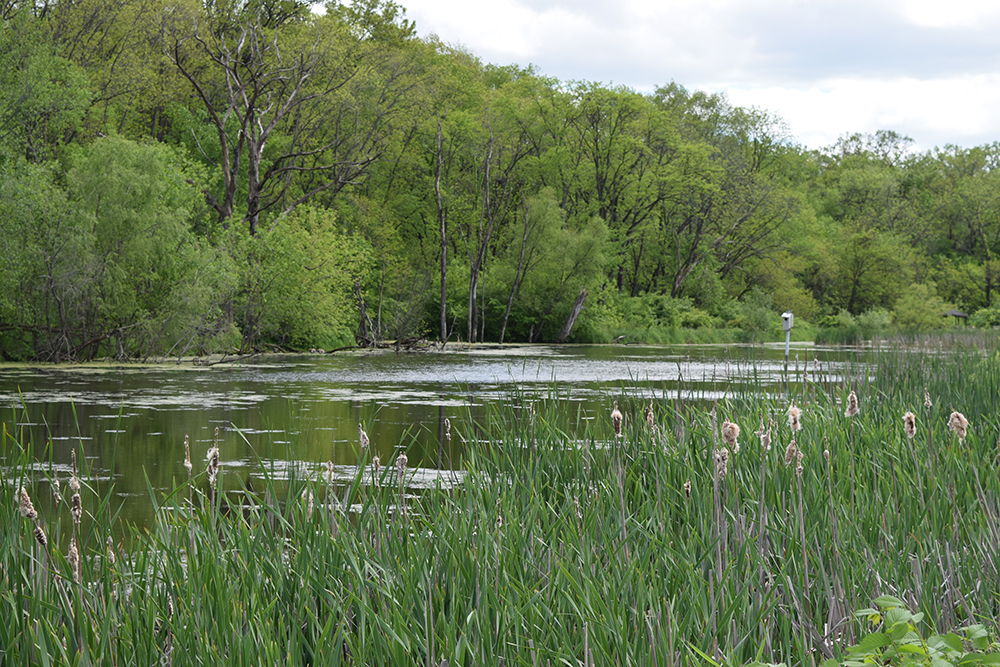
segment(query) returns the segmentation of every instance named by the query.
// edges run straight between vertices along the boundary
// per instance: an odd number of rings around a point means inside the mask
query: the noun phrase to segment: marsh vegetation
[[[654,399],[625,385],[608,397],[605,416],[592,420],[558,402],[558,387],[528,392],[512,387],[505,399],[449,424],[445,437],[466,440],[462,482],[433,485],[415,494],[406,481],[413,471],[404,454],[383,461],[358,431],[355,474],[348,480],[331,480],[324,465],[276,485],[266,477],[253,488],[218,492],[226,477],[226,442],[170,491],[150,490],[156,521],[118,540],[117,509],[87,484],[86,460],[50,511],[40,512],[24,501],[52,491],[36,476],[18,438],[6,432],[0,523],[1,644],[5,664],[312,664],[527,665],[819,663],[849,659],[848,649],[872,634],[890,636],[889,614],[855,614],[892,598],[900,601],[923,636],[974,626],[959,651],[987,657],[1000,615],[1000,573],[997,568],[1000,427],[994,406],[1000,387],[1000,359],[995,348],[878,352],[865,372],[822,384],[800,373],[787,394],[763,393],[750,387],[709,403]],[[184,443],[176,443],[177,460],[185,461]]]

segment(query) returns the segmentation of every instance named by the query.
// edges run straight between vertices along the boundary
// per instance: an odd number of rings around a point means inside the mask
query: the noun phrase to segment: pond
[[[111,485],[126,520],[143,524],[151,515],[150,491],[159,494],[186,479],[183,444],[188,437],[196,473],[204,469],[206,452],[218,442],[226,489],[240,488],[266,469],[273,479],[318,475],[324,462],[333,462],[340,477],[353,477],[359,453],[359,425],[365,429],[380,460],[390,462],[404,450],[413,473],[407,484],[412,488],[454,483],[462,475],[462,437],[445,438],[446,418],[458,429],[481,416],[488,403],[549,395],[558,386],[558,399],[591,420],[610,411],[613,399],[621,395],[659,401],[712,402],[747,388],[780,394],[784,387],[784,346],[508,346],[447,347],[442,351],[397,354],[392,351],[260,358],[207,366],[195,364],[51,366],[0,366],[0,404],[3,429],[28,444],[35,491],[43,507],[53,497],[38,488],[55,476],[65,484],[71,472],[71,449],[83,457],[84,483],[103,494]],[[831,381],[848,371],[854,354],[810,347],[793,349],[790,376],[809,363],[814,380]],[[8,439],[0,456],[5,478],[11,475],[17,458]]]

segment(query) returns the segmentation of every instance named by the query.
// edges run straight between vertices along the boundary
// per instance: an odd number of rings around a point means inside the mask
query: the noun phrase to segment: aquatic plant
[[[996,635],[1000,586],[994,563],[1000,523],[993,501],[1000,493],[995,397],[1000,389],[1000,357],[978,353],[920,354],[886,351],[865,374],[800,392],[794,405],[783,396],[748,392],[728,397],[710,408],[656,399],[651,407],[663,428],[615,429],[615,422],[568,411],[546,396],[517,393],[449,427],[467,442],[463,483],[417,489],[404,451],[391,463],[337,469],[314,461],[307,475],[276,483],[262,460],[254,489],[211,486],[209,465],[167,492],[150,489],[156,519],[144,528],[126,528],[119,548],[112,537],[123,530],[111,503],[111,490],[93,494],[86,469],[77,473],[80,521],[73,514],[76,501],[34,505],[46,485],[16,434],[3,433],[0,502],[0,643],[3,664],[442,664],[708,664],[848,664],[873,645],[871,618],[857,610],[875,609],[887,594],[901,601],[923,643],[900,638],[897,656],[952,632],[967,642],[966,626]],[[977,429],[967,429],[963,446],[923,450],[915,419],[899,429],[899,417],[925,394],[943,405],[961,405]],[[760,447],[744,447],[738,456],[728,440],[736,423],[759,423]],[[649,394],[624,388],[616,400],[623,417],[649,406]],[[873,399],[846,424],[840,407],[848,386]],[[926,438],[947,442],[950,417],[929,407]],[[715,414],[727,415],[718,442]],[[791,429],[771,429],[784,415]]]

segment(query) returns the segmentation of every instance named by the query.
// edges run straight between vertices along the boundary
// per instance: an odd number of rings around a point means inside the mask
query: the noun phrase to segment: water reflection
[[[171,488],[188,475],[183,466],[185,436],[189,436],[196,470],[215,441],[217,428],[227,488],[245,484],[265,466],[272,472],[316,479],[323,461],[335,462],[339,476],[351,475],[359,461],[358,424],[365,426],[375,453],[385,465],[405,450],[411,467],[418,470],[409,485],[451,483],[459,477],[445,472],[462,468],[462,439],[445,437],[445,419],[457,426],[478,417],[486,404],[519,395],[548,396],[558,382],[557,401],[571,404],[581,420],[606,412],[612,396],[625,390],[642,400],[715,401],[747,388],[780,394],[784,377],[783,349],[733,346],[612,347],[536,346],[481,347],[472,351],[450,346],[445,351],[425,354],[374,354],[311,356],[203,367],[166,364],[152,367],[118,366],[25,368],[0,366],[0,400],[3,428],[28,442],[34,474],[67,477],[71,448],[79,448],[91,473],[89,483],[100,492],[111,483],[120,498],[141,498]],[[850,360],[843,353],[809,348],[796,351],[813,365],[813,379],[835,379]],[[148,503],[127,502],[122,516],[142,522],[151,511]],[[4,450],[2,463],[9,472],[14,453]]]

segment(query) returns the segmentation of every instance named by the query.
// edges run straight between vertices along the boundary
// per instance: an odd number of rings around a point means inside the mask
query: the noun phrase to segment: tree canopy
[[[236,350],[332,348],[419,338],[477,341],[606,341],[652,329],[731,327],[755,337],[784,309],[816,322],[863,315],[917,329],[932,326],[941,308],[992,312],[1000,285],[1000,144],[916,153],[911,139],[889,130],[846,136],[822,151],[798,147],[779,116],[668,81],[651,94],[589,81],[561,82],[527,67],[495,65],[435,37],[421,39],[402,6],[390,0],[329,1],[323,8],[295,0],[84,0],[72,3],[2,3],[0,10],[0,240],[4,247],[0,286],[0,352],[5,359],[135,358]]]

